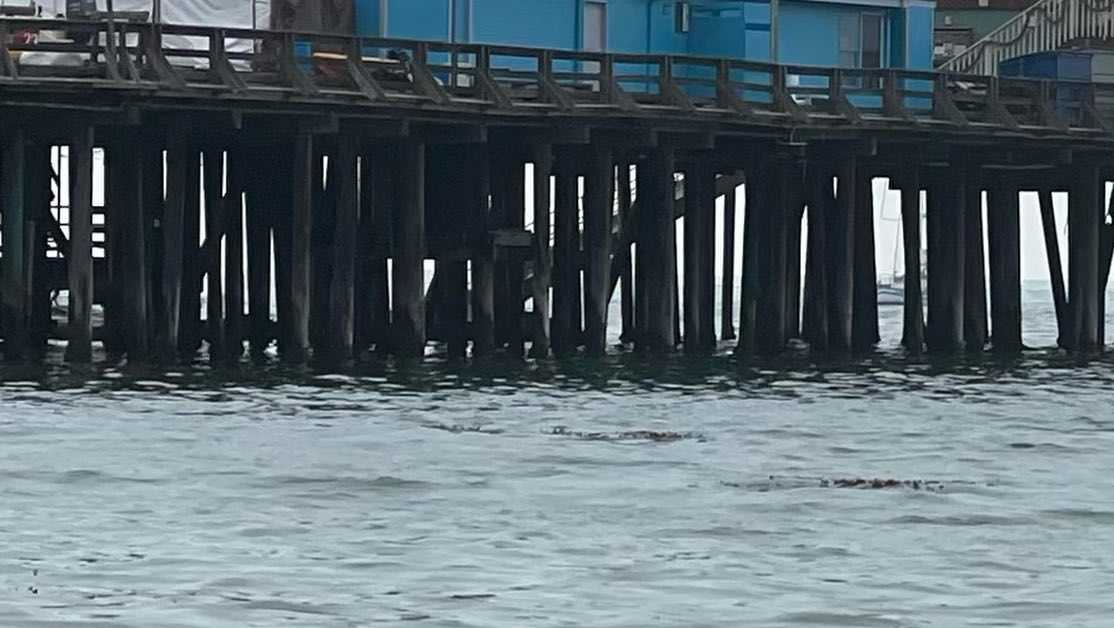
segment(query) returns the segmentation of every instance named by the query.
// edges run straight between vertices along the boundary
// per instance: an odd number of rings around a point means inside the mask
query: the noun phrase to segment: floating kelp
[[[558,426],[551,429],[547,434],[555,436],[562,436],[581,440],[602,441],[640,441],[663,442],[673,442],[685,440],[705,441],[705,437],[701,434],[692,432],[683,432],[640,430],[613,432],[588,432],[571,430],[563,426]]]

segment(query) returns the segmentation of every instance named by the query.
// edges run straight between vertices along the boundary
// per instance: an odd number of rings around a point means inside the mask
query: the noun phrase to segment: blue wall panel
[[[394,0],[389,2],[387,25],[388,34],[393,37],[445,40],[449,39],[450,31],[448,22],[449,10],[449,0]]]
[[[929,69],[933,68],[934,8],[929,4],[913,4],[906,9],[906,67],[917,69]]]
[[[473,0],[472,40],[478,42],[570,49],[577,47],[579,40],[579,2],[575,0],[534,0],[527,2],[512,0]]]

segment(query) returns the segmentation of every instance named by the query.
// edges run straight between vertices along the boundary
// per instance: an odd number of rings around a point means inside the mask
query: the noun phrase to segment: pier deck
[[[90,356],[93,305],[105,307],[104,346],[136,360],[193,356],[207,340],[211,356],[238,359],[247,344],[257,354],[275,339],[286,359],[350,359],[371,349],[421,356],[430,337],[443,340],[454,358],[499,351],[540,356],[605,351],[608,303],[621,282],[625,338],[646,351],[707,351],[716,346],[716,269],[734,268],[734,249],[715,259],[716,228],[735,233],[734,210],[717,226],[716,200],[745,183],[742,293],[723,293],[721,336],[737,336],[739,351],[776,353],[797,336],[827,351],[868,350],[878,339],[872,179],[883,176],[902,193],[905,222],[920,225],[922,190],[928,193],[928,291],[920,294],[920,229],[905,229],[908,266],[904,344],[911,351],[1000,350],[1020,350],[1019,191],[1040,191],[1050,253],[1059,246],[1050,217],[1052,191],[1070,193],[1069,265],[1066,279],[1056,254],[1050,267],[1063,346],[1083,350],[1102,347],[1103,294],[1114,248],[1104,200],[1114,142],[1114,86],[910,71],[802,67],[699,57],[603,53],[152,24],[0,19],[0,211],[3,233],[0,332],[8,358],[32,356],[52,332],[51,293],[68,291],[67,356],[78,362]],[[675,245],[676,219],[686,224],[682,259]],[[438,269],[427,289],[426,259]],[[802,242],[802,218],[812,227]]]

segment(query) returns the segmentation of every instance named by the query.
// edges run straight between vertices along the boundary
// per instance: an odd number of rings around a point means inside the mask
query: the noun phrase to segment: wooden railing
[[[1040,0],[981,39],[942,65],[940,70],[998,76],[1000,61],[1032,53],[1058,50],[1070,43],[1085,40],[1110,40],[1114,33],[1114,0]]]
[[[42,89],[104,88],[115,94],[131,91],[149,98],[226,98],[283,102],[472,109],[484,112],[591,113],[634,116],[689,115],[750,124],[783,125],[976,126],[1045,132],[1077,130],[1108,133],[1114,128],[1106,113],[1114,113],[1114,89],[1086,83],[997,78],[990,75],[896,69],[842,69],[675,55],[620,54],[224,28],[148,24],[0,19],[0,89],[22,85]]]

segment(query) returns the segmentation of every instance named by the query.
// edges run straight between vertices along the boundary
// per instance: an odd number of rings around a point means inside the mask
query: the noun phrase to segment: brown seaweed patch
[[[495,435],[502,434],[503,430],[482,425],[468,425],[430,423],[420,426],[427,429],[432,429],[457,434],[469,433]]]
[[[918,479],[908,480],[889,478],[821,478],[817,480],[810,480],[803,478],[789,478],[769,476],[767,480],[752,483],[722,482],[723,486],[767,492],[773,490],[782,490],[821,487],[822,488],[876,490],[897,489],[932,492],[944,492],[945,484],[939,481]]]
[[[645,441],[666,443],[687,440],[705,441],[705,437],[701,434],[693,432],[654,431],[646,430],[638,430],[614,432],[590,432],[571,430],[564,426],[558,426],[551,429],[547,434],[555,436],[560,436],[582,440],[611,442],[620,441]]]

